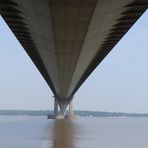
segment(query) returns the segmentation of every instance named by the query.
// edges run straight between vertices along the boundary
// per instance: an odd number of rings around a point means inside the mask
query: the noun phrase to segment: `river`
[[[0,148],[148,148],[148,118],[118,118],[114,117],[104,118],[81,118],[78,120],[69,121],[71,120],[49,120],[45,117],[20,116],[0,116]]]

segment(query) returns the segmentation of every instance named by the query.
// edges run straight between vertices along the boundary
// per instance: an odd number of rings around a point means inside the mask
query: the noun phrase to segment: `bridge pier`
[[[72,116],[73,116],[74,112],[73,114],[73,100],[72,98],[69,102],[69,115]]]
[[[54,116],[56,117],[58,114],[58,101],[55,97],[54,102]]]
[[[74,119],[75,115],[74,117],[73,102],[73,98],[69,100],[66,100],[62,99],[64,100],[59,100],[56,98],[54,98],[54,114],[52,115],[48,115],[48,119]],[[66,109],[69,104],[69,110],[67,116],[66,113]],[[60,109],[60,112],[58,111],[58,105]]]

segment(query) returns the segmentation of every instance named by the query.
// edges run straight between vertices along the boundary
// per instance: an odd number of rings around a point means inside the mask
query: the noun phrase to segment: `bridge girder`
[[[70,100],[86,79],[113,48],[144,12],[148,6],[148,0],[75,0],[0,0],[0,13],[10,28],[32,60],[52,90],[55,96],[59,100],[67,99]]]

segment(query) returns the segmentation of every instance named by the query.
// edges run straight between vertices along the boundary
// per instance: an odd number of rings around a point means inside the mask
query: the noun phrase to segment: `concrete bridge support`
[[[48,119],[73,119],[74,118],[73,103],[73,99],[68,100],[64,100],[63,98],[63,100],[59,100],[56,98],[54,98],[54,115],[48,115]],[[67,115],[66,114],[66,109],[69,104],[69,111]],[[58,111],[58,110],[58,105],[60,109],[60,111]]]
[[[73,100],[72,98],[69,102],[69,115],[72,116],[74,115],[73,108]]]
[[[56,117],[58,114],[58,101],[55,97],[54,102],[54,116]]]

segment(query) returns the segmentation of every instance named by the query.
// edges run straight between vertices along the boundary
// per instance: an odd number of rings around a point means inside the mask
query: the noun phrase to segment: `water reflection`
[[[67,120],[55,120],[54,123],[52,133],[53,137],[52,138],[52,148],[75,148],[75,132],[77,131],[77,127],[75,123],[73,121]]]

